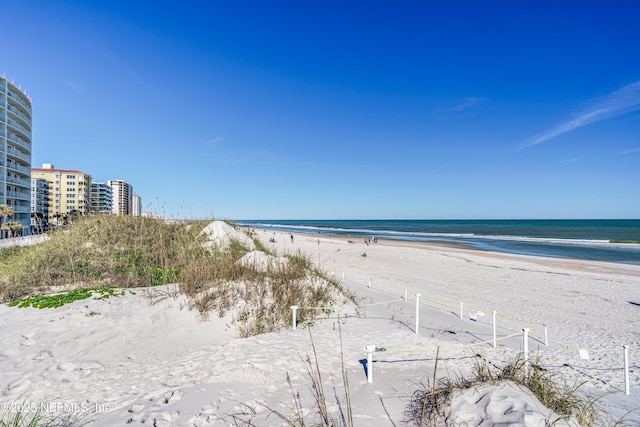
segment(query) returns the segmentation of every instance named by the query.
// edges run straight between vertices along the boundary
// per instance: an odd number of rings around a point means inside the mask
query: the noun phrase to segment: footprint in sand
[[[35,332],[31,331],[23,334],[20,336],[25,340],[21,342],[21,346],[31,346],[37,343],[33,338],[35,336]]]
[[[150,414],[149,419],[153,421],[152,425],[155,427],[171,427],[172,423],[179,419],[179,415],[180,415],[179,411],[174,411],[169,412],[155,413]]]
[[[72,371],[76,369],[76,364],[75,364],[71,362],[65,362],[57,365],[58,370],[59,370],[67,372]]]
[[[185,393],[179,390],[177,390],[166,394],[165,395],[162,401],[165,404],[170,404],[180,400]]]
[[[12,382],[7,385],[7,387],[3,390],[3,394],[7,395],[10,394],[19,394],[26,390],[31,384],[31,381],[27,379],[19,379]]]
[[[34,355],[33,360],[44,360],[53,357],[52,353],[48,350],[42,350],[40,351]]]

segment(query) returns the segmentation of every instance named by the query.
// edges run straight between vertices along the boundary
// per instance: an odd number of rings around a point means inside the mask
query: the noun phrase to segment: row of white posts
[[[374,352],[386,351],[386,348],[379,348],[374,345],[369,345],[364,348],[367,355],[367,382],[372,384],[373,378],[373,360],[372,356]],[[629,373],[628,352],[628,347],[623,345],[624,367],[624,373],[625,395],[630,395]],[[523,353],[525,361],[525,367],[528,360],[528,340],[529,328],[522,329],[523,337]]]
[[[372,356],[373,352],[381,351],[385,351],[384,347],[381,349],[370,345],[365,347],[365,351],[367,354],[367,379],[368,383],[372,383]],[[629,373],[628,351],[628,347],[623,345],[625,394],[630,395]],[[528,337],[530,330],[529,328],[522,329],[523,337],[523,351],[526,363],[528,360]],[[419,335],[419,318],[420,298],[421,294],[416,294],[415,316],[416,322],[415,333]],[[496,317],[495,309],[492,313],[493,348],[497,348]],[[304,306],[291,306],[292,312],[292,325],[294,331],[297,327],[297,310],[304,309]],[[544,334],[545,346],[548,346],[548,341],[547,326],[545,323],[544,328]],[[463,303],[460,303],[460,319],[463,319]],[[404,299],[407,300],[407,291],[405,288],[405,294]],[[371,279],[369,279],[369,289],[371,286]]]

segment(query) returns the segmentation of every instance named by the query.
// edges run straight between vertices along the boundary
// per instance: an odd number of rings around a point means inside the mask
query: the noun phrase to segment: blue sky
[[[147,209],[168,216],[189,218],[268,219],[640,218],[640,13],[640,1],[559,2],[555,1],[348,2],[260,1],[23,1],[3,3],[0,73],[22,86],[33,99],[33,166],[43,163],[90,173],[95,180],[124,179],[131,183]]]

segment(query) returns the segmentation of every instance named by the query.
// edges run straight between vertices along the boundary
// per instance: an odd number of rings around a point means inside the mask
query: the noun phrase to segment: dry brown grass
[[[120,288],[145,287],[177,283],[179,291],[189,298],[190,306],[206,316],[212,313],[223,316],[231,311],[243,337],[272,331],[291,323],[291,305],[317,306],[329,304],[336,299],[348,298],[341,286],[313,269],[310,260],[301,254],[289,255],[287,265],[275,265],[265,271],[252,266],[243,266],[237,261],[249,251],[235,240],[227,247],[205,248],[202,244],[205,238],[199,234],[208,222],[200,221],[181,222],[128,216],[101,216],[80,217],[69,229],[52,232],[48,241],[31,247],[0,249],[0,302],[7,302],[28,296],[84,288]],[[300,322],[304,321],[306,313],[300,313]]]

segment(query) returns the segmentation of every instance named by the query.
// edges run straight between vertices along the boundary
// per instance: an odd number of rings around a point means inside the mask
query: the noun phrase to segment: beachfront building
[[[132,215],[135,216],[141,216],[142,211],[141,206],[141,198],[138,194],[134,194],[132,198]]]
[[[119,215],[131,215],[133,206],[133,188],[130,184],[123,180],[109,180],[108,183],[112,189],[113,195],[113,213]]]
[[[90,199],[90,212],[95,213],[102,213],[109,214],[113,212],[113,194],[111,186],[107,183],[103,182],[91,182]]]
[[[49,208],[50,224],[53,224],[55,218],[55,225],[59,224],[71,215],[84,215],[89,213],[90,201],[91,175],[78,170],[62,169],[56,169],[54,165],[45,163],[41,168],[32,168],[32,177],[44,179],[49,182],[50,194]]]
[[[9,82],[4,76],[0,76],[0,205],[9,205],[13,210],[13,214],[7,221],[20,223],[21,229],[12,229],[12,235],[30,235],[31,217],[31,179],[32,125],[32,103],[28,96],[18,87],[13,82]],[[2,230],[2,237],[7,237],[7,230]]]
[[[50,190],[50,182],[42,178],[31,178],[31,233],[35,234],[48,230],[49,216]]]

